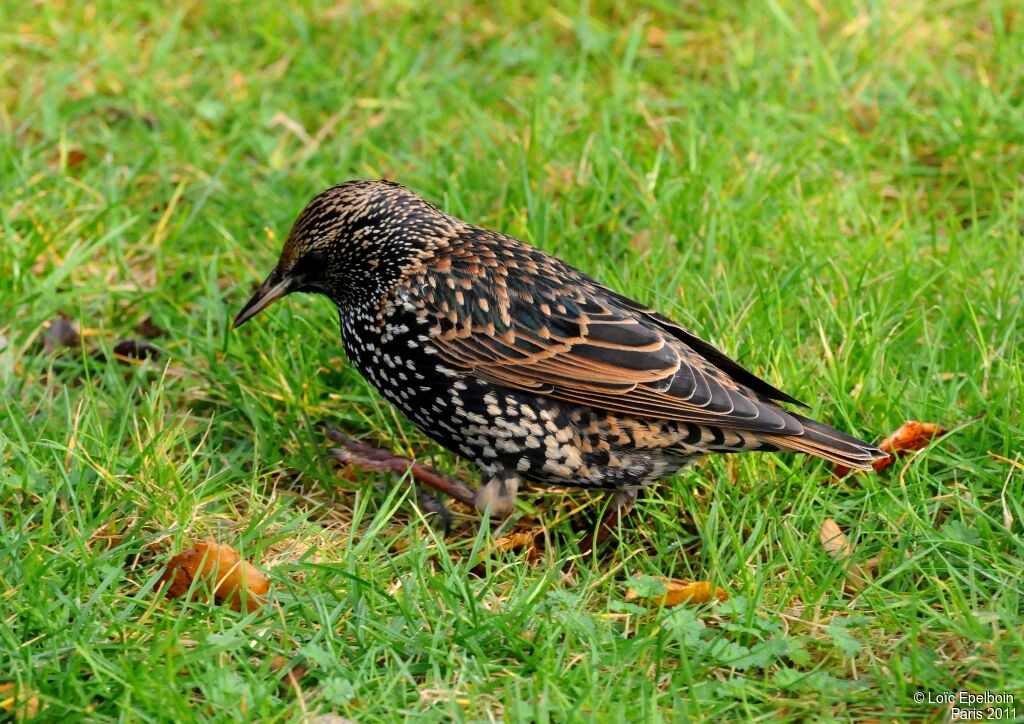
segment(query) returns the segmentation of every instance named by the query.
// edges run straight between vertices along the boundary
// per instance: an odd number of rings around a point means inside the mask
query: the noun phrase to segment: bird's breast
[[[428,325],[412,304],[400,299],[394,303],[385,304],[378,313],[342,314],[342,333],[344,346],[350,361],[370,383],[417,424],[430,424],[430,415],[436,413],[436,400],[452,387],[454,371],[444,367],[431,344]]]

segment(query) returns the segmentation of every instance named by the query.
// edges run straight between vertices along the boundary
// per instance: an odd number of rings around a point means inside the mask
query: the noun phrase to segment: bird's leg
[[[506,518],[514,511],[520,479],[518,475],[505,473],[492,478],[476,492],[474,502],[475,506],[482,514],[497,518]]]
[[[325,424],[325,433],[330,440],[344,447],[329,450],[338,461],[365,469],[393,473],[401,475],[409,472],[416,482],[433,489],[469,506],[476,505],[476,495],[464,484],[419,463],[350,438],[331,426]],[[424,504],[424,508],[435,512],[440,503],[435,499],[433,504]],[[422,491],[418,491],[421,495],[420,500],[423,505]]]
[[[611,533],[632,509],[638,497],[638,488],[632,487],[622,489],[615,492],[595,531],[584,536],[580,543],[580,553],[584,556],[592,554],[595,550]]]

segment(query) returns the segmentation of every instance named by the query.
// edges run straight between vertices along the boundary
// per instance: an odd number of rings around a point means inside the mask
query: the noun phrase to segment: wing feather
[[[656,312],[606,288],[571,267],[528,246],[500,236],[501,248],[494,253],[503,254],[510,269],[537,267],[530,275],[530,286],[518,282],[525,274],[483,274],[477,258],[464,250],[451,256],[451,265],[441,265],[455,280],[440,278],[432,266],[422,269],[423,283],[412,286],[423,294],[418,305],[432,323],[430,336],[437,353],[448,364],[495,383],[579,404],[636,416],[673,420],[785,435],[798,434],[803,428],[796,418],[770,401],[774,399],[795,401],[740,366],[723,353]]]

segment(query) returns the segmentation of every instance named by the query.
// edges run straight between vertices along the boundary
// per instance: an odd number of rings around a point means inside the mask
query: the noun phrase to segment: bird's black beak
[[[233,328],[237,328],[279,299],[287,295],[296,288],[296,278],[282,275],[276,270],[270,274],[244,306],[234,319]]]

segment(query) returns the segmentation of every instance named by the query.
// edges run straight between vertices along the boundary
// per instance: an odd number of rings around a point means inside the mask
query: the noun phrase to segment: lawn
[[[1024,718],[1022,390],[1024,386],[1024,11],[1013,1],[606,3],[337,2],[333,4],[100,2],[3,3],[0,25],[0,706],[16,715],[68,721],[306,720],[330,712],[364,723],[418,716],[430,720],[937,719],[952,713],[943,692],[1008,693]],[[394,178],[457,216],[530,241],[678,320],[812,407],[811,415],[876,442],[908,419],[940,423],[952,432],[880,473],[836,479],[827,463],[769,453],[713,459],[644,493],[634,517],[597,559],[577,559],[577,538],[605,501],[583,492],[530,490],[508,528],[538,534],[536,547],[495,546],[496,531],[462,508],[447,539],[418,508],[409,479],[343,469],[328,456],[321,421],[459,476],[474,472],[406,423],[344,360],[335,312],[325,299],[294,295],[235,332],[229,321],[272,266],[294,216],[321,189],[352,177]],[[268,604],[242,614],[201,595],[171,600],[157,590],[170,555],[202,538],[231,544],[272,579]],[[714,584],[729,600],[660,607],[656,576]],[[830,519],[848,536],[850,554],[834,558],[819,539]],[[160,355],[146,360],[114,353],[120,341],[145,338]],[[79,328],[80,339],[58,339],[63,317]]]

